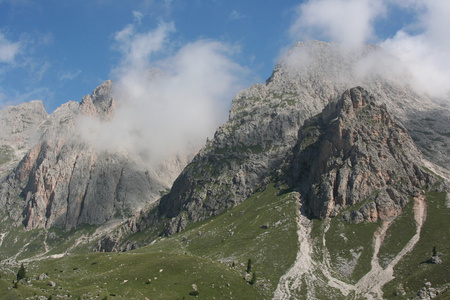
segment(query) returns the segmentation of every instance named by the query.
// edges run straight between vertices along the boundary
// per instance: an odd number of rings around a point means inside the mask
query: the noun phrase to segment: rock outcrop
[[[357,223],[364,221],[374,222],[379,219],[390,219],[399,214],[405,204],[409,201],[408,197],[414,197],[421,193],[421,189],[426,186],[431,187],[436,179],[421,167],[421,154],[410,137],[405,127],[388,112],[385,105],[377,105],[374,96],[360,86],[344,92],[338,101],[334,101],[327,105],[321,114],[307,121],[300,129],[298,143],[294,149],[292,162],[288,163],[290,170],[284,175],[290,186],[297,186],[302,196],[304,214],[311,218],[335,217],[343,208],[364,202],[359,209],[343,214],[346,220]]]

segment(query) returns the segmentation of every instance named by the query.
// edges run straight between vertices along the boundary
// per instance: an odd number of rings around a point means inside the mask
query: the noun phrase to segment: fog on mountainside
[[[175,53],[158,60],[152,58],[163,52],[168,51],[167,38],[173,29],[173,24],[162,23],[156,30],[145,33],[137,33],[131,24],[115,35],[116,47],[122,56],[121,64],[111,72],[115,82],[113,96],[116,102],[116,110],[111,122],[102,122],[97,119],[87,118],[80,120],[79,125],[83,136],[100,150],[123,149],[143,158],[150,166],[154,166],[166,158],[176,154],[197,151],[205,142],[207,137],[211,137],[217,127],[225,121],[231,99],[241,86],[245,69],[231,60],[229,56],[234,50],[228,45],[216,41],[201,40],[185,45]]]

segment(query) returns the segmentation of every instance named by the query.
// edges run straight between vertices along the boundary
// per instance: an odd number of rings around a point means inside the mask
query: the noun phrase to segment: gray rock
[[[432,256],[430,259],[430,263],[435,264],[442,264],[442,259],[438,256]]]

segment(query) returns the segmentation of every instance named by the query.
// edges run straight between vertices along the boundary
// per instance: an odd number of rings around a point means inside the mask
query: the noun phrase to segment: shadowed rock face
[[[359,210],[344,217],[355,222],[360,222],[364,220],[372,221],[394,217],[399,213],[410,197],[418,195],[422,187],[434,182],[434,178],[421,168],[421,154],[403,125],[387,111],[385,105],[377,105],[375,98],[362,88],[358,87],[344,92],[339,100],[329,104],[321,114],[307,121],[299,132],[299,140],[294,150],[293,159],[286,174],[286,181],[299,188],[304,205],[303,210],[310,218],[322,218],[334,216],[344,207],[362,202],[366,202]]]
[[[27,229],[57,227],[69,230],[83,224],[100,224],[112,218],[128,218],[159,197],[160,192],[168,188],[176,174],[157,175],[158,170],[148,170],[140,159],[125,152],[112,149],[105,151],[98,151],[82,139],[78,133],[76,125],[82,116],[90,116],[106,122],[112,121],[114,117],[115,103],[112,97],[112,82],[108,81],[101,85],[90,95],[83,97],[82,103],[70,102],[64,104],[48,116],[43,114],[40,123],[35,131],[40,133],[40,138],[33,144],[29,143],[26,154],[4,181],[1,187],[0,204],[14,221],[23,223]],[[41,112],[39,107],[30,110],[31,115]],[[173,160],[173,164],[183,164],[183,160]],[[167,168],[168,173],[173,173],[177,168]]]

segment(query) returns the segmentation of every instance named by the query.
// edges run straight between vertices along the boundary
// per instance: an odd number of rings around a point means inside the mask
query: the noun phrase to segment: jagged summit
[[[111,119],[113,114],[115,110],[115,102],[112,97],[113,87],[113,82],[110,80],[106,81],[94,90],[91,95],[87,95],[83,97],[80,106],[81,111],[86,115],[92,116],[96,116],[103,120]]]

